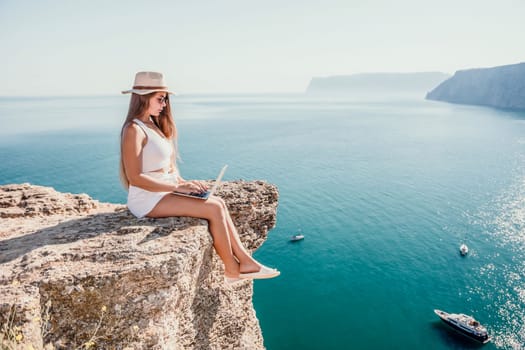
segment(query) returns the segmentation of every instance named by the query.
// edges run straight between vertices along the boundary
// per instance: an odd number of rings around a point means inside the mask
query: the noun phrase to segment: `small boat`
[[[463,256],[467,255],[469,250],[468,249],[467,245],[465,244],[461,244],[460,249],[459,247],[460,253]]]
[[[486,328],[483,326],[471,316],[463,314],[450,314],[441,310],[435,309],[434,311],[441,319],[444,322],[452,328],[462,334],[470,338],[480,342],[484,344],[490,341],[492,339],[488,335]]]
[[[300,234],[297,234],[290,237],[292,238],[289,240],[294,241],[299,241],[303,239],[304,239],[304,235]]]

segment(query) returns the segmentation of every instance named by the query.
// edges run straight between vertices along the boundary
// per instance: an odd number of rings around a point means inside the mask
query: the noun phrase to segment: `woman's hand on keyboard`
[[[195,184],[191,181],[184,181],[186,182],[178,183],[175,187],[174,192],[185,193],[183,194],[197,193],[201,193],[201,187]]]
[[[208,190],[208,187],[204,182],[196,180],[191,180],[193,181],[188,181],[198,186],[199,190],[198,192],[200,193],[205,192]]]

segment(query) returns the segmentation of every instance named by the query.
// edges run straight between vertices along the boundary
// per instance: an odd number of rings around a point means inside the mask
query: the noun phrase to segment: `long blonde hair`
[[[157,93],[155,92],[145,95],[141,95],[132,93],[128,110],[128,113],[121,130],[120,143],[120,167],[119,171],[120,175],[120,180],[126,191],[129,187],[129,181],[124,168],[122,153],[122,141],[124,130],[135,118],[139,118],[147,112],[149,108],[149,100]],[[175,161],[178,157],[177,142],[177,129],[172,116],[169,98],[166,98],[166,105],[157,119],[152,118],[166,138],[170,139],[174,143],[175,153]]]

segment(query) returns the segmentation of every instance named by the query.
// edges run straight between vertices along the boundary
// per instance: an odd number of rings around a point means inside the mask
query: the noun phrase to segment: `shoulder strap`
[[[143,131],[146,135],[148,138],[149,136],[148,129],[149,129],[141,120],[137,119],[133,119],[133,122],[139,126]]]

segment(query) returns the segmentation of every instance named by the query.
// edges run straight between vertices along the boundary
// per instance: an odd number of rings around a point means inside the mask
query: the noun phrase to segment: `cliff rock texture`
[[[77,348],[110,349],[264,349],[262,334],[252,304],[253,284],[249,280],[228,287],[224,282],[222,265],[213,248],[206,221],[192,218],[135,219],[124,206],[98,202],[84,194],[76,195],[60,193],[51,188],[22,184],[0,186],[0,333],[5,343],[21,349],[73,349]],[[237,181],[222,184],[218,195],[225,199],[245,246],[253,251],[265,241],[268,230],[275,226],[278,195],[276,187],[260,181],[250,182]]]
[[[454,76],[442,83],[427,94],[426,98],[432,100],[437,100],[461,104],[484,105],[498,108],[522,110],[525,110],[525,63],[486,68],[463,70],[457,71]]]

